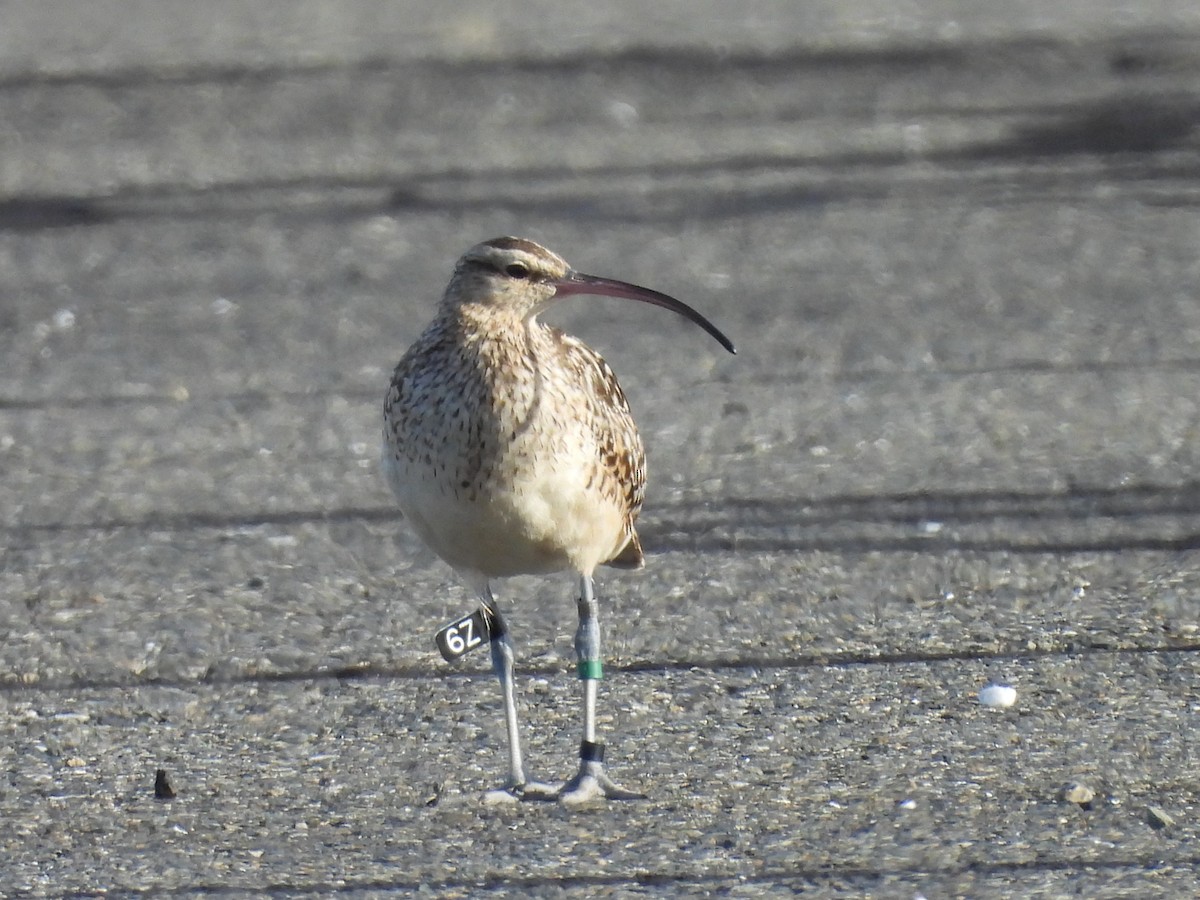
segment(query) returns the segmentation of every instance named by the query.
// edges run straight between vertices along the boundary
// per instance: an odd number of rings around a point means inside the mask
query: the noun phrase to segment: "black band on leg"
[[[498,610],[486,606],[482,606],[481,611],[487,623],[488,629],[488,634],[491,640],[498,640],[506,635],[507,629],[505,621]]]
[[[602,763],[604,759],[605,749],[605,745],[601,742],[597,742],[582,740],[580,748],[580,758],[582,762],[593,762]]]

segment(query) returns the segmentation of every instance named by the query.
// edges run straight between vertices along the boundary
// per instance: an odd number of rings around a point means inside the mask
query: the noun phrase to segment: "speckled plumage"
[[[531,242],[502,239],[476,246],[460,262],[436,317],[396,366],[385,406],[385,470],[405,512],[424,541],[456,569],[491,578],[571,569],[588,574],[601,562],[635,567],[643,562],[634,524],[642,505],[645,483],[645,452],[627,401],[614,373],[601,356],[577,339],[536,321],[529,312],[549,297],[529,278],[518,298],[496,297],[497,266],[521,265],[552,280],[570,272],[564,260]],[[556,521],[552,514],[562,509],[590,518],[592,523]],[[499,529],[488,538],[481,525]]]

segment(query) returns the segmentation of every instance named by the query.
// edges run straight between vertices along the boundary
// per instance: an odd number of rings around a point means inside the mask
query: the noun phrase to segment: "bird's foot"
[[[524,801],[551,801],[559,798],[561,788],[557,786],[535,781],[529,781],[519,784],[515,784],[489,791],[484,794],[484,803],[488,805],[495,805],[513,803]]]
[[[583,761],[579,773],[562,787],[557,796],[558,800],[566,806],[576,806],[603,799],[620,800],[647,799],[647,794],[628,790],[616,784],[604,771],[603,764],[597,761]]]

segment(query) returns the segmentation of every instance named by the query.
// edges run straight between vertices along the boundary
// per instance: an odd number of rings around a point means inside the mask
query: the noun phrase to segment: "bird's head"
[[[477,244],[466,252],[458,262],[443,302],[457,305],[465,303],[478,304],[526,318],[537,314],[553,300],[557,291],[557,283],[572,271],[564,259],[530,240],[510,237],[502,237]]]
[[[582,294],[619,297],[644,302],[674,311],[696,323],[732,353],[736,352],[731,341],[705,317],[679,300],[651,289],[621,281],[583,274],[572,269],[564,259],[533,241],[512,237],[500,237],[476,245],[466,252],[458,262],[442,303],[451,307],[476,304],[525,319],[535,316],[554,301],[567,296]]]

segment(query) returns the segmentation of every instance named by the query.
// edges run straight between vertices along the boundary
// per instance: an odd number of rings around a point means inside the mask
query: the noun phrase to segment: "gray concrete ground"
[[[0,48],[0,895],[442,895],[555,896],[1180,897],[1200,894],[1200,304],[1200,6],[1180,3],[674,4],[584,11],[557,4],[458,4],[446,15],[411,3],[115,3],[7,5]],[[662,311],[582,298],[550,316],[600,349],[621,375],[649,445],[652,482],[642,525],[648,568],[602,579],[610,662],[601,708],[613,772],[652,799],[572,813],[549,805],[488,809],[478,797],[502,777],[504,739],[495,687],[479,655],[449,667],[433,651],[432,631],[471,602],[396,516],[374,462],[388,369],[425,322],[456,256],[471,243],[506,232],[540,238],[580,267],[667,290],[710,314],[740,345],[738,358]],[[571,586],[565,579],[517,579],[503,586],[522,659],[521,702],[532,770],[546,779],[570,774],[578,735]],[[1017,687],[1015,707],[989,710],[975,696],[992,679]],[[165,769],[178,797],[154,798],[157,768]],[[1095,795],[1082,805],[1062,793],[1073,781]]]

